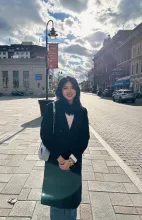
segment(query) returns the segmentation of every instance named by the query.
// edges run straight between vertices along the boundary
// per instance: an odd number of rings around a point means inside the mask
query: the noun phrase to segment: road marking
[[[102,145],[109,153],[114,159],[118,164],[121,167],[131,180],[137,187],[142,194],[142,183],[138,177],[136,175],[131,169],[132,168],[129,168],[127,164],[124,163],[124,162],[115,152],[105,140],[96,132],[92,126],[90,126],[90,130],[93,134],[98,140]]]

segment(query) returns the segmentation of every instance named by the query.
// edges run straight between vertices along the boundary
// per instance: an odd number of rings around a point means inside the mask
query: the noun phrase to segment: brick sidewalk
[[[43,177],[44,162],[38,160],[37,153],[40,141],[39,132],[40,119],[38,119],[26,124],[25,129],[19,133],[9,142],[3,142],[0,146],[0,220],[49,220],[49,207],[40,205],[41,188]],[[142,220],[142,194],[132,182],[116,162],[109,154],[92,133],[90,138],[89,146],[85,152],[83,158],[83,199],[78,211],[78,219],[85,220]],[[9,198],[17,198],[18,200],[14,206],[7,203]]]
[[[1,145],[0,156],[0,193],[0,220],[19,220],[19,218],[25,220],[38,220],[49,219],[49,208],[45,206],[40,205],[40,197],[43,174],[44,163],[38,160],[37,153],[39,142],[39,128],[28,128],[8,145]],[[83,160],[83,200],[78,210],[78,219],[87,220],[112,220],[119,219],[117,220],[129,219],[142,219],[142,195],[139,191],[119,166],[101,145],[95,137],[91,133],[91,138],[88,149],[85,152]],[[14,206],[7,203],[8,199],[13,197],[19,199]]]

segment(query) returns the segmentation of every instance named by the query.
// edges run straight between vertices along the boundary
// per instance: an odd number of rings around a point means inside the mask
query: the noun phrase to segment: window
[[[139,90],[139,83],[136,83],[136,90],[140,91]]]
[[[134,46],[133,51],[133,57],[137,56],[136,55],[136,48]]]
[[[142,42],[140,45],[140,54],[142,54]]]
[[[3,52],[3,55],[6,55],[6,52]]]
[[[140,46],[138,46],[138,55],[140,55]]]
[[[131,91],[124,91],[124,94],[130,94],[134,92]]]
[[[127,58],[128,60],[131,59],[131,50],[129,49],[127,53]]]
[[[132,75],[134,75],[134,65],[132,63]]]
[[[133,46],[132,53],[132,59],[134,56],[134,48]]]
[[[8,88],[8,71],[4,71],[2,72],[3,80],[3,88]]]
[[[24,55],[24,52],[21,52],[21,55]]]
[[[138,72],[138,62],[136,65],[136,75]]]
[[[19,52],[16,52],[17,55],[19,55]]]
[[[25,88],[29,88],[29,71],[23,71],[23,85]]]
[[[13,71],[13,87],[15,88],[19,88],[19,72],[17,71]]]

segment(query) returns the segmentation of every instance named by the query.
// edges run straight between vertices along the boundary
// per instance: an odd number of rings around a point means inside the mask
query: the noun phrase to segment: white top
[[[71,128],[74,117],[74,115],[69,115],[65,113],[66,118],[68,123],[69,128]]]
[[[68,123],[69,129],[71,128],[74,118],[74,115],[69,115],[65,113],[66,118]],[[77,162],[77,158],[72,154],[71,153],[70,158],[72,158],[72,160],[76,163]]]

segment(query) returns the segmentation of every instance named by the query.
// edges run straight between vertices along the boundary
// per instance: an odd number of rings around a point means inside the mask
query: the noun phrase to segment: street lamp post
[[[46,63],[46,100],[48,100],[48,77],[49,73],[48,62],[48,36],[53,40],[59,35],[57,34],[56,33],[54,26],[54,22],[51,20],[49,20],[46,25],[46,57],[45,55]],[[50,22],[52,23],[52,27],[48,35],[48,26]]]

